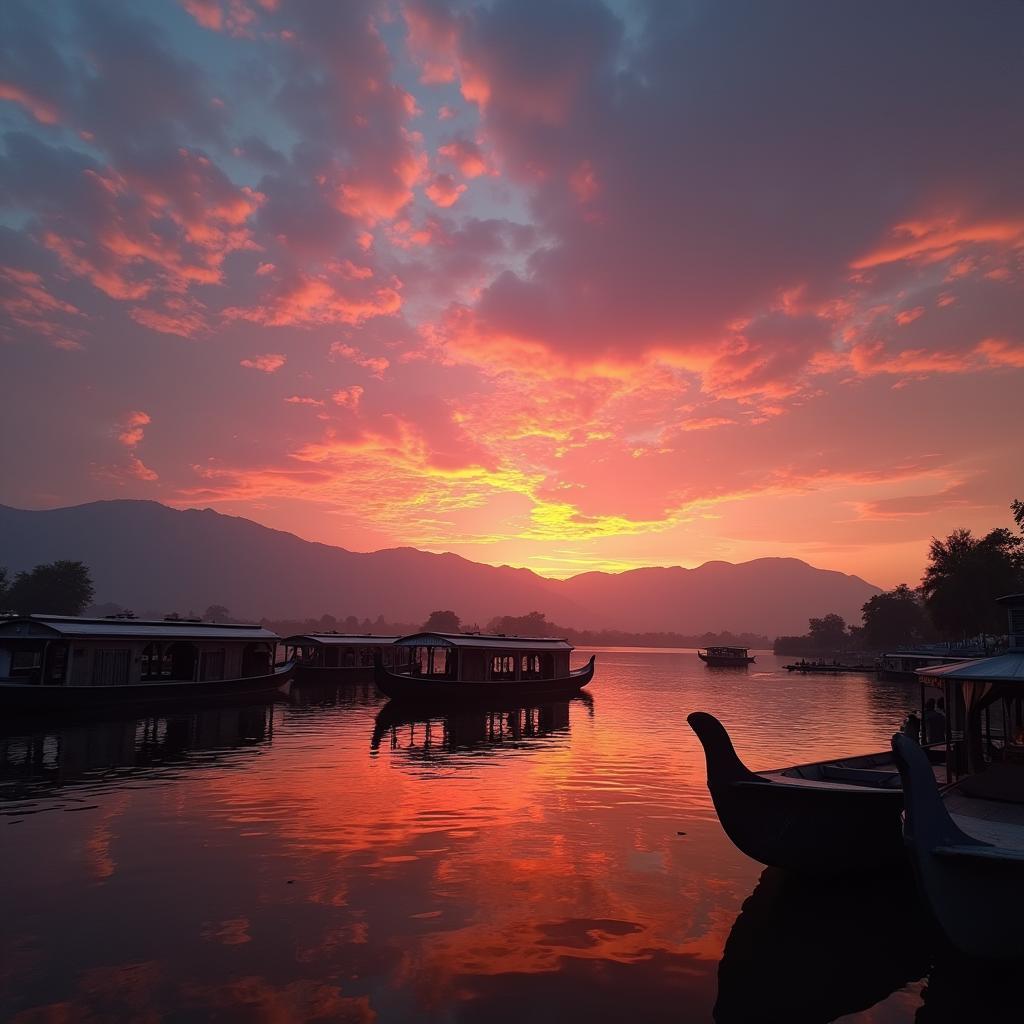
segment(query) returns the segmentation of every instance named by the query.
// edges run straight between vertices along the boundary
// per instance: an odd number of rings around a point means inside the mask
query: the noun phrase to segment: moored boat
[[[79,711],[123,705],[184,702],[271,692],[285,687],[292,677],[292,663],[274,667],[277,634],[258,625],[209,623],[178,619],[151,621],[123,618],[102,619],[48,615],[31,615],[0,620],[0,710],[11,713]]]
[[[898,770],[891,752],[882,752],[803,764],[772,771],[751,772],[741,761],[724,726],[712,715],[697,711],[686,719],[704,747],[709,790],[722,827],[736,847],[751,858],[769,866],[810,873],[833,874],[890,868],[904,861],[901,833],[903,798]]]
[[[281,641],[286,657],[295,661],[297,683],[328,684],[371,683],[374,679],[374,664],[378,655],[386,668],[403,667],[398,660],[407,653],[407,649],[394,647],[398,635],[348,634],[328,632],[290,635]]]
[[[454,702],[556,698],[571,696],[589,683],[594,675],[595,655],[582,668],[570,669],[571,644],[563,639],[491,635],[423,632],[400,638],[395,646],[410,650],[405,667],[397,671],[386,667],[379,657],[375,664],[376,685],[385,695],[394,699],[425,702]]]
[[[705,649],[699,649],[697,653],[699,658],[709,666],[716,667],[728,667],[745,666],[755,661],[755,656],[749,655],[748,648],[723,646],[713,646]]]

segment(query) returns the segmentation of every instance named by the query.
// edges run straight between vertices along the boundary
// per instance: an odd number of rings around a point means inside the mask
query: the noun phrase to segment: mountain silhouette
[[[546,579],[526,569],[477,563],[452,553],[436,554],[405,547],[362,553],[315,542],[244,519],[205,509],[176,510],[153,501],[111,500],[49,510],[21,510],[0,505],[0,565],[14,572],[57,559],[81,559],[91,567],[98,601],[110,601],[139,610],[199,611],[214,603],[225,605],[238,617],[303,618],[329,613],[418,623],[434,609],[451,608],[466,622],[485,623],[494,616],[543,611],[550,620],[569,627],[695,633],[724,630],[777,634],[804,633],[809,616],[835,612],[858,623],[861,605],[879,590],[858,577],[816,568],[793,558],[763,558],[738,564],[716,561],[694,568],[646,568],[617,573],[587,572],[567,580]]]

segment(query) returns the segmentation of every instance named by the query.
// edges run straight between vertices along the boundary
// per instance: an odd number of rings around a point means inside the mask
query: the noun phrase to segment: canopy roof
[[[574,646],[566,640],[558,638],[533,638],[498,634],[494,635],[473,633],[469,634],[422,632],[402,637],[395,642],[399,645],[410,646],[447,646],[461,648],[479,648],[500,651],[572,651]]]
[[[1015,683],[1024,684],[1024,649],[997,656],[917,669],[917,675],[927,678],[933,678],[939,681],[972,682]]]
[[[257,624],[233,624],[211,623],[183,620],[151,620],[98,618],[46,615],[32,615],[0,620],[0,638],[43,638],[64,637],[80,639],[123,639],[142,638],[203,641],[215,640],[276,642],[280,639],[276,633]]]
[[[328,633],[309,633],[292,635],[283,639],[283,643],[292,645],[355,646],[390,645],[400,638],[396,635],[350,634]]]

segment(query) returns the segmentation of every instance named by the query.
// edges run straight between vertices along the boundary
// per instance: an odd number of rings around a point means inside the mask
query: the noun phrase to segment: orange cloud
[[[122,419],[119,429],[118,440],[127,447],[134,447],[142,441],[144,436],[144,428],[151,423],[151,418],[146,412],[136,410],[129,413]]]
[[[29,112],[39,123],[48,125],[55,124],[60,120],[60,113],[53,104],[32,94],[15,83],[0,81],[0,100],[6,100],[17,103]]]
[[[437,174],[425,188],[425,193],[438,207],[447,208],[453,206],[467,189],[466,184],[457,184],[452,176],[448,174]]]

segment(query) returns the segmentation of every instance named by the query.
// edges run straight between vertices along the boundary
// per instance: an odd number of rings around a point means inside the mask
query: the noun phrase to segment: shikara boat
[[[698,657],[708,665],[714,667],[726,667],[745,666],[755,661],[755,656],[749,655],[747,648],[737,647],[715,646],[697,650]]]
[[[410,649],[406,668],[399,671],[387,668],[379,658],[375,664],[375,678],[378,689],[392,699],[430,703],[441,702],[477,702],[554,699],[572,696],[591,681],[594,673],[595,655],[582,668],[570,669],[569,661],[572,645],[561,639],[475,634],[419,633],[398,639],[396,646]]]
[[[723,829],[737,848],[756,861],[769,866],[810,873],[833,874],[890,868],[904,862],[901,828],[903,797],[898,770],[890,751],[804,764],[772,771],[752,772],[741,761],[724,726],[712,715],[697,711],[686,719],[704,747],[710,794]]]
[[[209,623],[177,619],[154,621],[120,618],[105,619],[44,615],[0,619],[0,708],[5,714],[82,711],[118,706],[180,703],[272,692],[287,687],[292,675],[293,663],[274,666],[277,635],[258,625]]]
[[[906,792],[905,841],[924,902],[943,935],[958,951],[977,958],[1013,959],[1024,956],[1024,804],[978,798],[956,785],[940,795],[924,752],[909,736],[895,735],[892,742]],[[1024,802],[1024,766],[1017,765],[1021,798]]]

